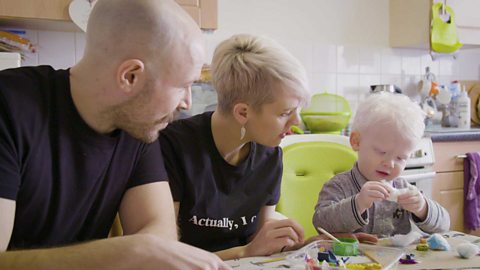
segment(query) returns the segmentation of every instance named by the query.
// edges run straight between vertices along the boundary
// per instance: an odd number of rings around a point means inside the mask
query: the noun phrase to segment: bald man
[[[203,45],[200,31],[191,18],[172,0],[99,0],[89,18],[84,58],[76,65],[68,70],[56,70],[48,66],[18,68],[0,72],[0,269],[230,269],[215,255],[178,242],[172,200],[160,149],[150,143],[156,140],[160,129],[165,128],[175,111],[190,107],[190,86],[199,75],[203,60]],[[117,211],[119,211],[125,236],[106,239]]]

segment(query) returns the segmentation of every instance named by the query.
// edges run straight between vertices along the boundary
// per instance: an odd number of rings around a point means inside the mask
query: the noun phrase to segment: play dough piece
[[[471,257],[476,255],[480,252],[480,248],[477,246],[471,243],[462,243],[457,246],[457,251],[460,257],[467,259],[471,258]]]
[[[451,249],[449,244],[445,238],[441,235],[437,233],[434,234],[433,234],[428,238],[427,242],[431,250],[440,250],[444,251],[449,250]]]
[[[398,189],[394,187],[393,188],[392,181],[390,181],[383,180],[380,182],[384,183],[385,187],[388,189],[390,193],[389,197],[387,197],[387,200],[395,202],[399,201],[398,200],[398,196],[399,196],[408,192],[411,190],[415,189],[416,187],[412,185],[408,185],[408,187],[404,188]]]

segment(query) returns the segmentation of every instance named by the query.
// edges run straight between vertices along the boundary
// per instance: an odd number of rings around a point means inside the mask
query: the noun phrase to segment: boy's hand
[[[427,213],[427,209],[428,211],[426,200],[421,192],[416,187],[412,186],[412,188],[407,192],[403,194],[398,196],[397,203],[404,209],[412,213],[416,216],[422,221],[426,219]]]
[[[288,248],[304,242],[304,232],[302,226],[292,219],[285,219],[281,220],[270,220],[265,223],[250,243],[245,246],[245,257],[254,256],[261,256],[270,255],[279,252],[288,250]]]
[[[389,195],[389,190],[385,184],[377,181],[367,181],[362,187],[360,192],[357,194],[355,199],[357,204],[357,209],[361,214],[372,206],[374,201],[381,201],[386,199]]]

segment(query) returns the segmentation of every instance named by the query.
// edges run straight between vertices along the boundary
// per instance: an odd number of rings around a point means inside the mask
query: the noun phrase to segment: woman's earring
[[[240,130],[240,140],[243,140],[244,136],[245,138],[246,130],[244,126],[243,125]]]

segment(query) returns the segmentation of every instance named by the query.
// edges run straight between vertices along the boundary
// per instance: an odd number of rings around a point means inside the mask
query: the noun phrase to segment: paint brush
[[[341,241],[331,234],[322,228],[318,226],[317,228],[316,226],[317,230],[318,230],[322,233],[326,235],[326,236],[332,240],[337,242],[341,242]]]

